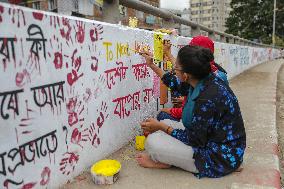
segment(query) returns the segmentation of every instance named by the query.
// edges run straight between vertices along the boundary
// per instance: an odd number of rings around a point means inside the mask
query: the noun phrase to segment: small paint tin
[[[136,139],[135,144],[136,150],[137,150],[141,151],[145,149],[144,145],[145,147],[145,141],[146,137],[144,136],[136,136]]]
[[[117,160],[101,160],[96,163],[91,167],[91,171],[92,177],[94,183],[100,185],[108,185],[112,184],[116,182],[119,176],[121,165]]]

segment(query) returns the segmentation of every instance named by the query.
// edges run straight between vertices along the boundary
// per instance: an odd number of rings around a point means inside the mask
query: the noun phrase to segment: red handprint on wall
[[[105,121],[105,119],[107,119],[109,115],[107,112],[108,107],[106,103],[104,102],[102,102],[101,107],[100,114],[99,112],[99,117],[97,119],[97,124],[100,129],[103,125]]]
[[[71,141],[73,144],[77,144],[78,145],[83,149],[83,146],[79,143],[83,142],[86,142],[88,139],[88,129],[84,129],[82,132],[77,128],[75,128],[72,133],[71,137]]]
[[[91,63],[91,70],[95,72],[97,72],[98,68],[98,65],[99,61],[97,57],[97,56],[94,55],[94,54],[96,51],[96,45],[92,44],[91,47],[89,44],[88,48],[89,46],[89,52],[91,55],[91,61],[90,59]]]
[[[65,55],[63,55],[62,46],[62,42],[58,40],[60,39],[54,35],[53,38],[50,38],[49,41],[51,48],[49,49],[53,51],[49,52],[48,51],[48,56],[53,59],[54,68],[59,69],[63,68],[64,64],[63,66],[64,57],[69,57]]]
[[[71,127],[76,124],[78,123],[78,114],[75,112],[70,112],[72,113],[68,113],[68,123],[70,127],[71,125]]]
[[[97,72],[98,68],[98,58],[97,60],[96,56],[91,56],[91,57],[93,64],[92,62],[91,67],[92,71],[93,71]]]
[[[76,70],[78,72],[81,66],[81,56],[74,56],[77,54],[78,50],[76,48],[73,52],[71,59],[72,59],[72,68],[73,66]]]
[[[103,39],[101,36],[103,33],[103,26],[100,24],[94,24],[94,28],[90,30],[90,37],[92,42],[96,42]]]
[[[70,98],[66,105],[68,116],[68,123],[70,127],[74,126],[76,124],[80,121],[80,122],[84,122],[84,118],[80,118],[81,115],[84,110],[84,105],[82,105],[82,101],[78,102],[77,99],[78,98]]]
[[[66,41],[69,41],[70,38],[72,40],[71,36],[71,32],[72,28],[69,22],[70,20],[68,18],[64,18],[63,16],[62,21],[62,25],[64,26],[60,29],[60,33],[62,37],[66,39]]]
[[[76,30],[76,36],[75,34],[76,39],[79,43],[83,43],[85,36],[85,25],[83,21],[76,21],[77,30],[74,25],[75,32]]]
[[[63,65],[63,61],[62,48],[62,43],[61,45],[61,50],[58,51],[54,53],[54,58],[53,63],[56,69],[61,69]]]
[[[92,96],[92,92],[90,88],[86,88],[85,93],[83,99],[85,102],[89,102],[91,100]]]
[[[93,122],[90,126],[89,131],[89,140],[94,147],[97,148],[100,143],[100,139],[98,133],[99,135],[99,129],[100,128],[96,129],[96,126]]]
[[[106,80],[104,76],[105,75],[100,75],[98,80],[97,81],[93,80],[94,84],[94,98],[97,99],[100,94],[101,94],[103,89],[106,84]]]
[[[69,98],[69,99],[66,105],[67,113],[69,113],[75,111],[75,110],[77,103],[78,100],[77,97],[73,97]]]
[[[65,157],[61,160],[60,165],[60,170],[62,173],[63,174],[69,175],[71,171],[72,172],[73,172],[79,160],[79,154],[76,152],[67,152],[62,156]]]
[[[99,112],[99,116],[97,117],[96,124],[92,123],[89,128],[89,141],[91,142],[92,146],[97,147],[100,145],[100,141],[99,132],[100,129],[103,125],[106,119],[108,118],[109,114],[107,113],[108,107],[106,103],[104,102],[102,102],[101,107]]]
[[[79,78],[83,76],[83,73],[82,73],[78,75],[79,69],[80,71],[81,63],[81,56],[75,56],[77,53],[77,49],[75,49],[71,58],[72,60],[72,69],[71,73],[68,73],[67,76],[67,80],[69,85],[72,86]]]

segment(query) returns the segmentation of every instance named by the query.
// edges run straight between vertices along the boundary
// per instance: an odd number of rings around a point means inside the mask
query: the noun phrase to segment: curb
[[[281,185],[280,166],[279,168],[280,162],[280,157],[279,159],[280,151],[278,141],[278,135],[276,121],[277,111],[276,107],[277,107],[276,97],[277,93],[277,87],[278,77],[279,71],[283,64],[284,63],[280,63],[279,67],[276,72],[270,72],[276,74],[274,81],[269,87],[273,94],[272,99],[269,99],[269,101],[273,107],[273,112],[270,113],[274,116],[273,124],[271,124],[271,130],[273,133],[271,137],[272,143],[263,142],[256,143],[257,148],[260,150],[256,152],[248,148],[246,157],[244,159],[244,165],[248,160],[252,166],[245,167],[247,174],[251,176],[248,178],[240,178],[241,181],[233,182],[230,189],[281,189]],[[274,61],[280,61],[279,59]],[[259,162],[261,164],[256,164]],[[239,176],[241,177],[241,172]]]

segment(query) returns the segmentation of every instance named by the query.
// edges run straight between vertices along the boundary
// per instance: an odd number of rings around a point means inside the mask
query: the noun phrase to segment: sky
[[[161,0],[160,3],[161,8],[166,8],[178,10],[183,10],[185,8],[189,8],[189,0]]]

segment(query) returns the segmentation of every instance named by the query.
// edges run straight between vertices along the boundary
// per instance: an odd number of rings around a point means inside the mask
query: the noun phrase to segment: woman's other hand
[[[141,128],[145,131],[151,133],[155,132],[159,130],[162,130],[162,126],[161,122],[160,122],[157,120],[153,118],[150,118],[145,121],[141,123]]]
[[[164,55],[168,56],[167,57],[171,56],[171,44],[170,40],[164,40],[163,43],[163,51]]]
[[[139,54],[145,58],[147,66],[152,67],[150,66],[154,65],[153,58],[153,54],[149,51],[144,50],[146,49],[142,49],[143,50],[139,51]]]

